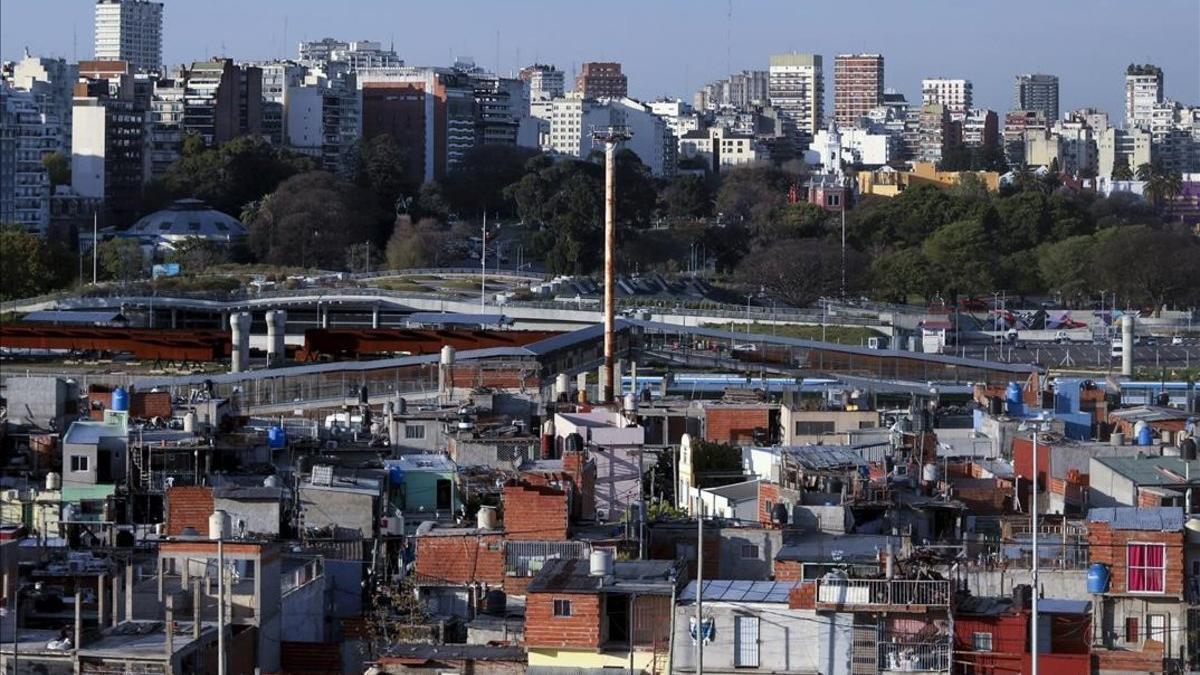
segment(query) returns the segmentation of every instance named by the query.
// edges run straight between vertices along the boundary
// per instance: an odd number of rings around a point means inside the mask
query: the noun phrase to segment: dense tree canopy
[[[32,297],[66,286],[74,277],[76,266],[74,256],[65,249],[15,225],[2,225],[0,229],[0,298],[5,300]]]
[[[237,218],[245,205],[270,193],[284,180],[296,174],[313,170],[316,166],[311,158],[290,153],[271,145],[261,138],[241,137],[212,149],[185,145],[184,154],[168,170],[162,181],[161,187],[168,198],[196,197],[203,200],[213,207]]]
[[[370,195],[351,183],[326,172],[315,171],[294,176],[284,181],[261,205],[248,223],[250,248],[259,261],[277,265],[294,265],[327,269],[342,269],[346,263],[345,250],[349,245],[382,238],[379,225],[387,220]]]

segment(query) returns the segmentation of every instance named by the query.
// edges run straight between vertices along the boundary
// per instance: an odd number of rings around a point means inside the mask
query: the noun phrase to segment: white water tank
[[[190,411],[183,416],[183,430],[187,433],[195,433],[196,414]]]
[[[263,481],[263,486],[270,488],[277,488],[281,486],[280,479],[275,475],[268,475]]]
[[[924,465],[922,472],[922,481],[928,483],[937,482],[940,477],[940,473],[938,465],[932,462]]]
[[[496,507],[485,505],[480,507],[477,513],[477,529],[482,530],[493,530],[497,528],[498,521]]]
[[[455,348],[449,345],[446,345],[442,347],[440,354],[440,363],[443,365],[452,365],[455,361],[456,352]]]
[[[1125,437],[1123,432],[1117,432],[1113,431],[1110,436],[1110,440],[1111,444],[1115,446],[1119,446],[1124,445]]]
[[[613,572],[614,561],[612,550],[598,549],[592,552],[589,559],[590,565],[590,575],[600,577],[610,576]]]
[[[1188,520],[1185,524],[1185,528],[1188,541],[1192,543],[1200,543],[1200,518],[1194,517]]]
[[[231,535],[230,519],[227,513],[223,510],[217,508],[208,519],[208,531],[209,539],[213,540],[224,539],[229,539]]]
[[[570,377],[565,373],[560,373],[556,375],[555,384],[555,394],[557,398],[570,393]]]
[[[55,491],[61,489],[61,475],[56,472],[51,472],[46,475],[45,487],[47,491]]]

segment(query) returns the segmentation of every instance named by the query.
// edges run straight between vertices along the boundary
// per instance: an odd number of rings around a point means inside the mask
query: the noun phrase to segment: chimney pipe
[[[97,627],[102,629],[106,622],[105,602],[108,591],[108,576],[105,572],[98,575],[97,584]]]
[[[82,599],[79,590],[78,581],[75,588],[74,607],[74,647],[77,651],[81,647],[82,637]]]
[[[200,578],[193,580],[192,589],[193,619],[193,639],[198,641],[201,631],[201,625],[203,598]]]
[[[606,139],[605,152],[605,263],[604,272],[605,294],[604,331],[604,358],[605,378],[600,384],[601,393],[597,396],[601,402],[613,401],[613,378],[615,343],[615,267],[616,232],[615,214],[616,206],[616,164],[615,160],[617,144],[616,135],[611,135]]]
[[[174,624],[174,614],[175,594],[171,593],[165,599],[165,654],[169,660],[173,654]]]

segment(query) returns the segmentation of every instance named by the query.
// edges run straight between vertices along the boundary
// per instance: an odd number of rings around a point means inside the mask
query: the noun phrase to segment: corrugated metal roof
[[[1191,415],[1184,411],[1172,408],[1160,406],[1138,406],[1132,408],[1122,409],[1114,411],[1109,414],[1110,419],[1124,420],[1132,423],[1137,421],[1156,422],[1180,420],[1187,420]]]
[[[890,538],[895,549],[899,550],[901,542],[899,537],[892,538],[887,535],[859,534],[841,535],[828,535],[822,534],[812,536],[794,544],[782,547],[774,559],[805,562],[879,563],[879,552],[886,550],[887,544]]]
[[[804,468],[811,470],[823,470],[861,466],[865,466],[869,463],[861,456],[855,446],[843,445],[808,445],[804,446],[787,446],[780,449],[794,459]]]
[[[1174,532],[1183,531],[1184,519],[1183,509],[1179,507],[1104,507],[1090,509],[1088,516],[1089,522],[1106,522],[1115,530],[1163,531]]]
[[[731,580],[713,580],[703,582],[703,601],[708,601],[773,603],[784,604],[788,603],[788,593],[800,582],[790,581],[786,582]],[[688,584],[678,597],[682,601],[694,601],[696,596],[696,581]]]
[[[604,334],[604,327],[602,322],[578,330],[548,338],[525,346],[530,353],[537,356],[542,356],[580,343],[602,339]],[[631,325],[630,321],[622,319],[616,319],[614,325],[615,331],[619,333],[628,329]]]
[[[84,324],[88,325],[112,323],[119,320],[126,321],[125,317],[118,311],[80,311],[58,310],[38,310],[24,316],[23,321],[30,322],[43,322],[63,324]]]
[[[1181,486],[1190,482],[1194,484],[1200,483],[1200,460],[1185,460],[1178,457],[1150,456],[1093,456],[1094,461],[1127,478],[1140,487],[1151,486]]]

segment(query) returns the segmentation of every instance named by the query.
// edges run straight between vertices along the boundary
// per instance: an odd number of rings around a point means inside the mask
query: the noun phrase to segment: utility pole
[[[487,244],[487,234],[486,207],[483,213],[482,226],[481,265],[481,313],[484,312],[486,304],[486,266]]]
[[[1031,493],[1032,547],[1033,556],[1032,565],[1032,579],[1033,583],[1032,606],[1031,643],[1032,661],[1032,675],[1038,675],[1039,671],[1038,659],[1039,655],[1039,632],[1038,627],[1039,617],[1038,613],[1039,605],[1039,561],[1038,538],[1038,432],[1035,427],[1032,438],[1033,442],[1032,453],[1032,467],[1033,483]]]
[[[616,153],[619,143],[631,138],[631,133],[624,127],[609,127],[605,129],[593,131],[593,139],[601,141],[605,144],[605,255],[604,278],[605,293],[604,298],[604,355],[605,381],[599,383],[600,393],[603,402],[612,402],[614,389],[613,383],[615,358],[615,268],[616,246]]]
[[[698,535],[696,552],[696,657],[697,675],[703,675],[703,643],[704,637],[703,614],[703,580],[702,561],[703,539],[703,526],[704,506],[701,493],[698,489],[697,494],[697,509]]]
[[[217,605],[218,615],[218,675],[226,675],[225,625],[225,572],[223,546],[223,532],[222,537],[217,541],[218,563],[218,601]]]
[[[846,178],[843,176],[842,181],[843,191],[841,197],[841,296],[844,301],[846,297],[846,213],[849,191]]]
[[[93,262],[92,269],[93,275],[92,284],[96,286],[98,278],[98,215],[94,210],[93,217],[92,262]]]

